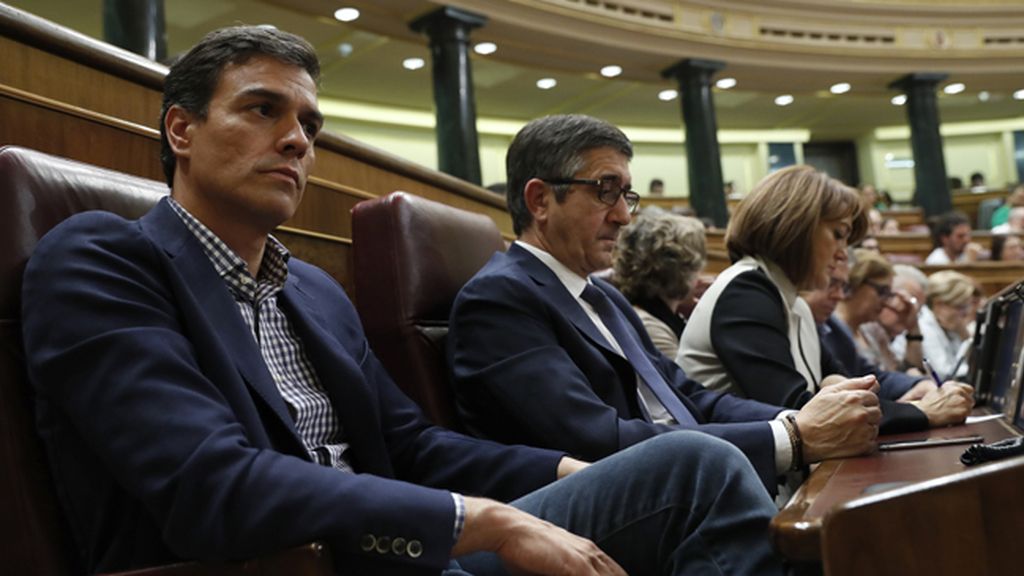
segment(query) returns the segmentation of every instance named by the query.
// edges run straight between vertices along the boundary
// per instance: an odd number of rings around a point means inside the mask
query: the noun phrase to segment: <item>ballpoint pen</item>
[[[924,366],[927,370],[935,382],[937,386],[941,387],[942,381],[938,374],[926,358],[922,358]]]

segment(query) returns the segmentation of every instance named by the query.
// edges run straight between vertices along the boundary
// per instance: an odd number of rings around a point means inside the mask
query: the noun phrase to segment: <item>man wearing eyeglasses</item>
[[[632,145],[622,132],[604,121],[584,116],[549,116],[529,123],[514,139],[507,154],[509,208],[518,238],[506,253],[497,253],[461,291],[452,309],[448,345],[449,363],[463,422],[472,433],[502,442],[554,447],[586,459],[598,459],[664,432],[681,429],[701,431],[729,442],[744,453],[768,491],[775,492],[779,474],[842,451],[842,441],[828,423],[847,416],[839,394],[820,395],[802,408],[815,424],[796,432],[780,419],[792,413],[779,407],[714,392],[687,378],[680,367],[656,350],[629,304],[614,287],[591,274],[609,268],[619,229],[628,224],[640,198],[630,190]]]
[[[973,388],[966,384],[952,380],[946,381],[940,389],[930,377],[882,369],[859,353],[849,327],[834,314],[839,303],[850,297],[849,266],[846,261],[840,261],[833,271],[827,288],[800,293],[811,309],[820,337],[823,366],[828,366],[827,371],[847,377],[868,374],[875,374],[880,386],[879,396],[886,399],[914,404],[927,417],[929,426],[936,427],[962,423],[973,407]],[[877,293],[880,300],[895,297],[891,287],[865,280],[863,284],[869,285]],[[913,306],[912,302],[906,301],[904,305]]]

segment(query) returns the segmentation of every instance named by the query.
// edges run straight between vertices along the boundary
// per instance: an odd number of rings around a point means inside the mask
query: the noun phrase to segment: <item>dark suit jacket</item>
[[[897,400],[918,382],[923,376],[912,376],[905,373],[882,370],[859,353],[852,333],[847,325],[833,314],[818,329],[821,340],[822,350],[830,355],[839,366],[843,375],[851,377],[873,374],[878,380],[880,388],[879,396],[886,399]]]
[[[338,412],[356,475],[312,463],[302,445],[287,408],[234,301],[197,241],[164,201],[140,221],[127,221],[110,213],[90,212],[69,219],[41,240],[24,276],[23,319],[29,376],[36,389],[38,424],[70,522],[89,570],[123,569],[182,559],[244,558],[314,540],[327,540],[339,565],[349,574],[435,574],[447,565],[453,539],[454,506],[448,489],[510,500],[554,480],[559,454],[524,448],[510,448],[469,438],[429,425],[416,405],[398,390],[368,347],[358,318],[341,287],[322,271],[292,257],[286,286],[278,298]],[[422,556],[361,550],[367,536],[421,541]]]
[[[636,373],[627,360],[612,350],[578,303],[549,268],[526,250],[514,244],[507,253],[497,253],[460,292],[452,310],[448,341],[449,363],[456,388],[460,414],[470,432],[502,442],[515,442],[567,451],[584,459],[598,459],[672,428],[644,421],[637,403]],[[650,359],[698,421],[697,429],[734,443],[749,457],[767,487],[773,491],[776,485],[773,436],[766,421],[776,416],[781,408],[714,392],[687,378],[680,367],[655,349],[635,312],[621,294],[609,284],[596,278],[593,282],[606,293],[627,318]]]

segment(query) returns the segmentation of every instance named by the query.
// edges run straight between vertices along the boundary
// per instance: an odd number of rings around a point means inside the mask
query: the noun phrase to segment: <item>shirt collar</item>
[[[574,298],[579,299],[588,283],[587,279],[580,276],[571,270],[549,253],[540,248],[519,240],[513,242],[536,257],[552,271]]]
[[[288,273],[287,262],[290,257],[289,251],[273,235],[268,235],[266,245],[257,278],[253,279],[244,260],[232,251],[218,236],[173,198],[168,197],[169,205],[199,242],[217,272],[233,290],[238,290],[244,293],[254,293],[256,289],[255,283],[268,283],[278,290],[284,287]]]

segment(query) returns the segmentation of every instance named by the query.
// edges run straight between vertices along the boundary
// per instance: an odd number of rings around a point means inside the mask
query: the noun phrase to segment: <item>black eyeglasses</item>
[[[893,292],[891,286],[883,284],[878,284],[868,281],[863,282],[873,288],[881,300],[887,300],[893,296]]]
[[[634,215],[640,204],[640,195],[636,192],[631,190],[629,186],[623,187],[619,186],[620,179],[614,176],[597,179],[555,178],[542,178],[541,180],[549,184],[556,185],[583,184],[597,187],[597,199],[608,206],[615,206],[620,197],[624,199],[629,213]]]

